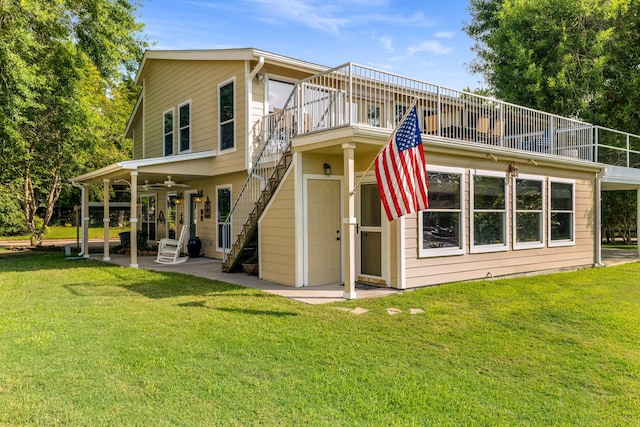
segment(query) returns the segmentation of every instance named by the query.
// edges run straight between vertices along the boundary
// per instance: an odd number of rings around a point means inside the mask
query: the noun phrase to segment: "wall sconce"
[[[183,194],[180,192],[179,191],[176,195],[175,204],[178,205],[183,203]]]
[[[518,166],[514,163],[516,162],[511,162],[513,163],[510,163],[508,172],[511,177],[517,177],[518,175]]]
[[[197,203],[201,203],[203,200],[203,190],[199,190],[195,195],[195,202]]]
[[[211,202],[208,195],[204,204],[204,217],[207,218],[211,218]]]
[[[324,172],[325,176],[330,177],[331,175],[331,165],[327,163],[324,163],[323,168],[324,166]]]
[[[158,215],[158,217],[157,219],[159,224],[165,224],[166,221],[165,218],[163,211],[161,210]]]

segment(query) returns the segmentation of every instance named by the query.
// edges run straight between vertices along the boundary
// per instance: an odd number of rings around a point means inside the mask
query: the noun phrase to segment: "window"
[[[184,152],[190,150],[190,130],[191,126],[190,115],[190,101],[178,106],[179,120],[179,152]]]
[[[234,81],[219,86],[219,132],[220,150],[227,150],[235,148],[235,138],[234,133],[235,127],[234,118],[235,114],[234,107]]]
[[[544,182],[542,177],[526,176],[521,175],[514,179],[514,211],[513,215],[514,221],[514,249],[537,248],[544,246],[543,235],[543,196]]]
[[[373,126],[380,127],[381,123],[381,111],[379,106],[374,106],[368,105],[367,108],[367,124],[371,126]]]
[[[549,246],[554,246],[575,245],[575,181],[555,179],[550,179],[549,202]]]
[[[506,174],[493,172],[476,172],[472,173],[471,200],[472,217],[471,238],[471,252],[487,252],[507,250],[507,223],[506,208],[507,204],[506,195]]]
[[[216,205],[217,207],[217,247],[218,251],[227,250],[231,247],[231,225],[230,221],[225,227],[225,223],[230,213],[231,207],[231,186],[222,186],[216,187],[217,195]]]
[[[285,104],[292,92],[295,84],[276,80],[270,79],[268,81],[268,109],[269,113],[273,113],[278,109],[282,110],[285,108]]]
[[[419,244],[420,250],[420,256],[425,257],[464,254],[464,214],[463,210],[464,202],[464,170],[456,168],[444,168],[431,166],[427,174],[429,189],[429,208],[418,215],[419,228],[422,232]]]
[[[174,132],[173,117],[174,113],[173,109],[163,112],[163,127],[164,155],[168,156],[173,154],[173,136]]]

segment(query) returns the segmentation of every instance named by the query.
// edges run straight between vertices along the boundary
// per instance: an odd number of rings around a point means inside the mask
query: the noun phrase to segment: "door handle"
[[[359,234],[359,224],[357,223],[356,222],[355,227],[356,234]]]

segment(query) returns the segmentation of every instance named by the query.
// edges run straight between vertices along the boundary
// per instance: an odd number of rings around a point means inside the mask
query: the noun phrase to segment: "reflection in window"
[[[559,243],[570,244],[574,242],[574,184],[569,182],[562,182],[550,181],[550,244]]]
[[[186,103],[178,107],[179,117],[179,152],[188,151],[190,148],[190,103]]]
[[[234,148],[235,144],[234,129],[234,118],[235,114],[234,107],[234,82],[229,82],[219,88],[219,113],[220,135],[220,149],[223,150]]]
[[[173,134],[174,130],[173,125],[173,109],[164,113],[163,118],[163,134],[164,156],[173,155]]]
[[[380,127],[381,122],[381,118],[380,107],[376,106],[367,106],[367,124],[373,126]]]
[[[230,223],[225,224],[230,213],[231,205],[231,187],[219,187],[217,190],[217,244],[218,250],[229,249],[231,245],[231,230]]]
[[[542,231],[543,221],[543,181],[539,179],[515,179],[515,213],[514,220],[516,245],[520,243],[527,244],[537,243],[543,245],[543,239]]]
[[[493,246],[493,248],[482,248],[482,250],[497,250],[506,249],[506,192],[505,177],[499,176],[495,176],[473,175],[473,201],[472,205],[473,215],[473,239],[472,241],[474,246]]]
[[[432,170],[427,174],[429,190],[429,208],[421,212],[419,218],[422,233],[421,246],[421,256],[451,255],[463,253],[463,225],[462,221],[463,213],[462,207],[463,197],[463,176],[462,171],[451,171],[441,172]]]

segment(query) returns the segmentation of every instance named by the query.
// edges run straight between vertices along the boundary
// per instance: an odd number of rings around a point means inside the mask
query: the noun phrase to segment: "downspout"
[[[79,184],[74,181],[71,181],[72,186],[81,189],[81,213],[80,217],[82,233],[81,245],[81,249],[77,256],[83,256],[85,252],[85,242],[84,237],[85,235],[84,230],[85,224],[83,216],[84,216],[85,208],[84,204],[85,202],[85,194],[86,188]]]

